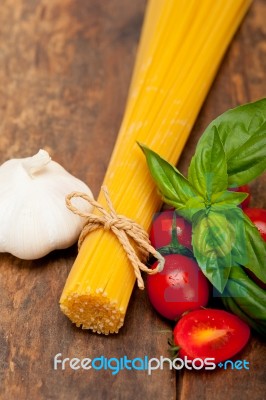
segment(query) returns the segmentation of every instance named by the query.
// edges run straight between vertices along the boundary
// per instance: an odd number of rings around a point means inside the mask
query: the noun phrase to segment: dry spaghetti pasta
[[[172,163],[176,163],[183,149],[196,117],[205,98],[225,51],[250,4],[251,0],[188,0],[149,0],[139,48],[125,112],[121,127],[106,174],[104,182],[108,189],[116,211],[134,220],[148,230],[154,213],[159,209],[161,202],[146,165],[144,157],[136,142],[142,142]],[[117,332],[123,324],[126,311],[135,281],[135,275],[125,252],[111,231],[98,230],[90,233],[82,245],[65,285],[60,301],[62,311],[78,326],[105,334]],[[97,201],[104,204],[104,198],[101,192]]]

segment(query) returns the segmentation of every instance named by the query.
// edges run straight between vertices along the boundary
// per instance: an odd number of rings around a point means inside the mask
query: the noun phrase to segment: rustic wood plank
[[[33,155],[40,148],[46,148],[55,159],[73,174],[88,183],[96,195],[100,187],[116,137],[123,113],[145,7],[145,1],[97,0],[84,1],[74,0],[39,0],[35,1],[5,0],[1,3],[0,24],[1,30],[0,53],[0,77],[1,81],[0,110],[0,160]],[[128,399],[161,395],[169,399],[175,399],[175,374],[164,371],[148,378],[146,372],[123,371],[114,376],[108,371],[74,371],[68,368],[64,371],[53,371],[53,357],[58,353],[62,353],[63,357],[122,357],[126,355],[130,358],[167,354],[167,340],[165,335],[158,335],[156,331],[165,328],[165,323],[152,310],[144,294],[136,289],[131,302],[125,325],[118,336],[102,337],[75,328],[60,311],[58,303],[66,278],[76,255],[76,246],[66,251],[58,251],[38,261],[25,262],[3,253],[0,258],[1,325],[0,330],[0,399],[75,399],[94,398]]]
[[[95,194],[99,191],[122,117],[136,51],[146,1],[104,0],[34,0],[3,0],[1,4],[0,23],[0,162],[16,157],[30,156],[42,148],[48,149],[54,159],[75,175],[89,184]],[[175,373],[166,369],[154,372],[150,377],[143,371],[134,372],[125,370],[114,376],[108,371],[53,370],[53,357],[60,352],[65,357],[121,357],[126,355],[130,358],[167,356],[167,333],[161,332],[170,325],[158,317],[149,304],[146,293],[136,289],[131,299],[125,325],[118,335],[102,337],[75,328],[59,310],[58,301],[66,278],[76,255],[75,246],[65,251],[56,251],[40,260],[27,262],[5,254],[0,255],[0,398],[11,400],[16,399],[133,399],[147,398],[188,399],[218,399],[252,396],[254,400],[263,398],[265,389],[264,377],[265,371],[261,354],[266,348],[259,338],[253,338],[241,357],[250,360],[251,371],[220,371],[213,373]],[[179,165],[185,171],[198,139],[204,128],[214,117],[229,108],[246,101],[254,100],[265,95],[265,4],[263,0],[256,0],[232,44],[200,115]],[[265,206],[265,178],[261,178],[252,185],[254,196],[253,205]]]

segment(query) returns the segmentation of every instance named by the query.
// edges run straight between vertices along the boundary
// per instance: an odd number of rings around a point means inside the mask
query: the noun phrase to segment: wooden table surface
[[[97,196],[104,176],[122,118],[146,4],[143,0],[1,0],[0,16],[0,162],[33,155],[41,148],[48,150],[53,158],[74,175],[86,182]],[[232,400],[237,398],[259,400],[265,399],[265,343],[255,335],[239,357],[250,362],[250,370],[221,370],[202,372],[159,370],[148,376],[147,372],[124,370],[113,376],[110,371],[74,370],[67,368],[63,371],[53,369],[53,358],[59,352],[64,357],[122,357],[126,355],[130,358],[168,356],[167,333],[161,331],[171,326],[155,313],[149,304],[146,293],[135,288],[131,299],[124,326],[118,335],[100,336],[77,328],[61,313],[58,303],[61,292],[78,250],[74,247],[64,251],[56,251],[38,261],[23,261],[7,254],[0,254],[0,400],[93,399],[136,399]],[[265,0],[255,0],[229,48],[181,158],[179,168],[185,173],[196,143],[204,129],[211,120],[229,108],[264,97],[266,93],[266,4]],[[252,183],[253,206],[266,207],[266,181],[264,176]]]

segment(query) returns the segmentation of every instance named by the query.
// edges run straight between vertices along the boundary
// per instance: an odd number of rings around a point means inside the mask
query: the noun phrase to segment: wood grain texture
[[[138,42],[145,6],[145,0],[52,0],[2,0],[0,18],[0,163],[12,158],[29,156],[44,148],[71,173],[87,183],[97,195],[111,154],[123,113]],[[161,331],[171,326],[157,316],[149,304],[146,293],[135,289],[132,297],[124,326],[118,335],[103,337],[75,328],[59,309],[58,302],[67,276],[76,255],[76,246],[64,251],[56,251],[38,261],[26,262],[7,254],[0,255],[0,399],[7,400],[130,399],[180,399],[185,400],[250,398],[260,400],[264,398],[265,388],[264,343],[255,335],[240,357],[250,362],[250,371],[219,371],[207,373],[156,371],[149,377],[145,371],[122,371],[115,376],[109,371],[53,370],[53,357],[60,352],[65,357],[121,357],[126,355],[130,358],[168,356],[167,341],[169,334]],[[266,44],[265,18],[266,6],[264,0],[255,0],[228,51],[196,123],[179,164],[180,169],[185,172],[197,141],[204,129],[212,119],[229,108],[265,96]],[[252,184],[253,206],[266,207],[265,175]]]

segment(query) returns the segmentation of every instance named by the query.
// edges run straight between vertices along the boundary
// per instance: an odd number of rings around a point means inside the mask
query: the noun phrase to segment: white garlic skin
[[[35,156],[22,159],[12,159],[7,161],[0,166],[0,252],[8,252],[21,259],[32,260],[40,258],[54,250],[67,248],[75,243],[85,223],[85,219],[73,213],[66,207],[65,198],[68,194],[74,191],[82,192],[93,198],[92,192],[87,185],[67,172],[63,167],[56,162],[52,161],[48,153],[44,150],[40,150]],[[71,199],[74,205],[84,212],[91,212],[93,207],[81,199]]]

